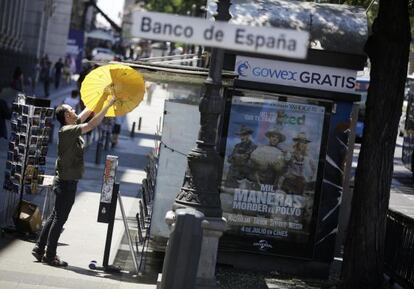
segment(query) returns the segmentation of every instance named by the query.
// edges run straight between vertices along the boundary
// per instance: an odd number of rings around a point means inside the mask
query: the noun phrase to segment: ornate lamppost
[[[173,211],[182,208],[191,208],[203,213],[205,217],[202,223],[203,231],[203,240],[201,248],[201,253],[197,276],[197,283],[196,288],[218,288],[216,283],[215,274],[215,267],[217,256],[218,241],[224,230],[226,223],[222,216],[222,212],[219,191],[219,184],[221,177],[221,159],[216,149],[218,119],[224,108],[224,101],[221,95],[222,83],[222,71],[224,55],[224,49],[214,48],[212,49],[209,73],[205,83],[205,92],[202,98],[199,106],[200,116],[200,128],[196,147],[189,153],[187,158],[188,164],[184,179],[183,185],[180,191],[177,195],[173,207]],[[228,21],[231,17],[229,10],[231,4],[231,0],[219,0],[217,4],[217,12],[215,16],[215,21]]]

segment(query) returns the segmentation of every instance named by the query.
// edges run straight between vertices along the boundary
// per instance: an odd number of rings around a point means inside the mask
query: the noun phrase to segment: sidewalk
[[[122,266],[123,274],[114,275],[90,270],[88,266],[91,260],[96,260],[99,266],[102,262],[107,229],[107,225],[96,221],[98,212],[100,192],[102,184],[103,164],[95,165],[96,144],[92,143],[85,153],[85,171],[84,178],[78,183],[78,191],[75,203],[60,239],[58,254],[70,265],[66,268],[56,268],[35,262],[30,252],[34,244],[31,240],[24,240],[8,233],[0,238],[0,288],[4,289],[13,288],[108,288],[156,288],[156,274],[136,277],[125,237],[124,227],[119,207],[116,213],[109,264]],[[135,215],[138,211],[139,191],[142,180],[145,176],[146,155],[154,148],[154,135],[163,113],[163,101],[168,93],[160,88],[156,93],[157,97],[149,103],[144,100],[139,107],[127,115],[126,120],[122,125],[118,146],[108,151],[104,151],[103,160],[106,154],[117,155],[119,159],[119,167],[117,173],[117,178],[120,183],[120,190],[126,215],[132,229],[135,225]],[[56,157],[56,135],[53,143],[49,145],[46,174],[52,174]],[[62,99],[68,95],[73,88],[68,86],[58,91],[51,93],[52,105],[60,103]],[[5,153],[0,153],[0,170],[4,170],[8,142],[0,139],[0,149]],[[140,116],[142,120],[141,130],[132,138],[128,137],[133,121],[137,122]],[[55,124],[55,136],[57,133],[58,124]],[[0,183],[3,184],[3,175],[0,175]]]

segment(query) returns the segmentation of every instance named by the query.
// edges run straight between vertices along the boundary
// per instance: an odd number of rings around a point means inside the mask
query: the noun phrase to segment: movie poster
[[[234,96],[232,101],[226,145],[221,188],[221,199],[223,211],[223,215],[227,220],[229,227],[228,233],[256,236],[300,243],[308,243],[311,232],[310,227],[314,204],[315,187],[319,161],[325,111],[325,107],[304,102],[282,101],[273,98],[269,99],[251,98],[243,96]]]

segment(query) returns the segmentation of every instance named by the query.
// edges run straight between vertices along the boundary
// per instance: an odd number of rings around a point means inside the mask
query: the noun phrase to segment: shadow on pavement
[[[24,233],[16,230],[12,228],[2,228],[1,230],[0,243],[0,251],[7,248],[10,245],[15,241],[20,240],[18,241],[23,241],[35,244],[38,238],[38,234],[36,233]],[[69,246],[69,244],[59,242],[57,247],[68,246]]]
[[[154,284],[154,280],[151,279],[145,276],[136,275],[135,273],[129,272],[112,273],[103,271],[104,270],[97,270],[87,269],[75,266],[68,265],[70,266],[63,268],[62,269],[71,271],[79,274],[96,277],[101,278],[109,279],[118,281],[134,283],[150,284]]]

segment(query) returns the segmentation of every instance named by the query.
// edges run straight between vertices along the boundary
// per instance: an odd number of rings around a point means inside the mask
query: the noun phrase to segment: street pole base
[[[217,255],[218,245],[219,239],[225,230],[226,226],[226,220],[223,218],[210,218],[208,217],[203,220],[202,224],[203,232],[203,237],[201,254],[199,262],[195,289],[219,289],[220,287],[217,281],[215,274],[215,269],[217,261]]]
[[[207,279],[197,278],[196,285],[195,289],[220,289],[220,287],[217,281],[216,282],[216,278],[211,279]]]
[[[94,260],[90,262],[88,266],[89,268],[90,269],[96,271],[102,271],[108,273],[121,273],[121,267],[113,265],[101,266],[97,265],[97,262]]]
[[[111,273],[121,273],[121,267],[113,265],[109,265],[104,268],[104,272]]]

